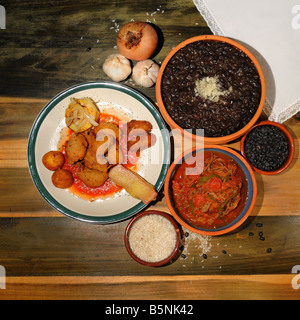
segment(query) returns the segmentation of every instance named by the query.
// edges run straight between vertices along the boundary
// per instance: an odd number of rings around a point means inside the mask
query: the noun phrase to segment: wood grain
[[[117,276],[109,277],[95,276],[89,277],[81,276],[77,277],[67,276],[58,277],[54,276],[44,277],[6,277],[6,290],[0,291],[0,300],[13,299],[39,300],[43,299],[60,300],[70,299],[81,300],[99,299],[104,300],[122,300],[144,300],[160,300],[160,305],[166,300],[172,299],[176,300],[180,299],[185,300],[188,295],[190,304],[195,305],[194,300],[225,300],[229,299],[240,300],[299,300],[299,292],[291,287],[291,283],[294,275],[275,275],[257,275],[247,276],[233,275],[224,277],[219,275],[205,276],[149,276],[145,277],[139,276]],[[99,312],[106,311],[100,309]],[[107,306],[111,305],[107,302]]]
[[[49,207],[36,190],[33,184],[29,173],[27,159],[27,146],[28,136],[33,122],[35,118],[46,103],[45,99],[36,99],[6,98],[0,98],[0,110],[4,110],[3,115],[0,119],[3,129],[0,135],[0,168],[1,174],[0,179],[3,183],[0,186],[0,196],[3,200],[0,204],[0,216],[9,216],[10,214],[25,215],[22,211],[32,215],[32,212],[36,212],[37,216],[45,214],[40,208],[49,210]],[[266,176],[255,174],[256,179],[258,186],[258,192],[256,204],[254,209],[252,215],[280,216],[287,215],[300,215],[300,199],[299,195],[300,183],[300,179],[294,179],[300,176],[299,145],[300,128],[298,119],[292,118],[285,123],[286,127],[293,133],[296,149],[294,159],[289,169],[283,173],[276,176]],[[174,134],[175,140],[175,146],[173,158],[182,152],[182,147],[180,138]],[[154,204],[157,210],[169,211],[163,198],[162,200]],[[239,142],[228,143],[227,146],[239,152]],[[5,123],[16,123],[13,128]],[[4,192],[7,188],[11,191],[8,195]],[[18,179],[22,179],[22,184],[21,186]],[[195,146],[192,142],[189,146]],[[18,194],[17,198],[14,196]]]
[[[0,250],[1,264],[6,267],[7,276],[64,276],[68,275],[77,276],[130,276],[139,275],[143,276],[154,275],[207,275],[218,274],[222,275],[239,274],[289,274],[293,266],[299,264],[300,256],[298,233],[300,225],[300,217],[278,217],[274,219],[270,217],[252,217],[240,228],[234,232],[225,236],[213,237],[196,236],[191,233],[182,237],[182,248],[175,260],[171,264],[161,268],[149,268],[141,265],[132,260],[125,248],[123,239],[128,220],[110,225],[97,225],[79,222],[68,218],[45,217],[37,218],[27,218],[1,218],[1,227]],[[264,241],[260,240],[259,232],[263,233]],[[203,253],[207,254],[207,259],[203,259]],[[261,223],[263,227],[258,227],[256,223]],[[271,253],[266,252],[268,248],[272,249]],[[181,230],[184,235],[186,230]]]
[[[27,156],[27,140],[3,140],[5,141],[0,141],[0,168],[26,168],[28,167]]]

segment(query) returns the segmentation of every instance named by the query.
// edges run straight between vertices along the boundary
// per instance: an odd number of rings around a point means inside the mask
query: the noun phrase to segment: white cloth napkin
[[[239,42],[244,45],[254,54],[261,65],[265,75],[266,81],[266,101],[264,110],[270,120],[282,123],[300,111],[300,0],[192,0],[214,34],[231,38]]]

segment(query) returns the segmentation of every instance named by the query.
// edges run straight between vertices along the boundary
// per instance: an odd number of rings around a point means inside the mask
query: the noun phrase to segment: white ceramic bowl
[[[100,111],[113,110],[129,118],[150,121],[153,126],[153,132],[156,136],[157,140],[154,146],[143,151],[140,161],[141,165],[138,173],[148,181],[154,185],[157,191],[161,190],[169,166],[170,152],[169,136],[165,134],[167,131],[164,121],[155,107],[146,97],[136,90],[121,84],[107,81],[100,81],[80,84],[65,90],[52,99],[42,110],[34,122],[30,133],[28,145],[28,159],[29,169],[34,183],[45,200],[55,209],[68,216],[82,221],[98,223],[111,223],[125,219],[144,209],[146,205],[139,200],[132,197],[124,190],[112,197],[91,202],[75,196],[67,189],[63,190],[55,187],[52,183],[51,178],[52,172],[46,169],[42,163],[42,158],[45,153],[51,150],[56,150],[61,130],[65,126],[65,110],[69,103],[71,97],[77,98],[86,96],[91,98],[98,104]]]

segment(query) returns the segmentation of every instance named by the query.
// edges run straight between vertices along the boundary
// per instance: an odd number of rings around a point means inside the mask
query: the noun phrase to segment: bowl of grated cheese
[[[164,212],[153,210],[144,211],[135,216],[129,223],[126,228],[124,238],[125,246],[129,254],[134,260],[143,265],[153,267],[162,266],[171,263],[172,259],[174,259],[179,250],[181,238],[179,227],[173,218],[168,214]]]
[[[239,43],[229,38],[213,35],[202,35],[187,39],[179,44],[167,55],[160,68],[156,84],[156,97],[160,112],[170,127],[193,139],[202,141],[206,144],[223,144],[235,140],[247,132],[257,121],[262,111],[265,99],[266,91],[265,79],[262,68],[253,54],[245,47]]]

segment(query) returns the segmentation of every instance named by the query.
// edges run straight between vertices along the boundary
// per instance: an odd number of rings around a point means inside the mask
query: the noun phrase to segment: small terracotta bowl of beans
[[[229,38],[212,35],[202,35],[185,40],[171,51],[161,65],[156,84],[156,98],[161,113],[165,120],[171,128],[179,130],[182,134],[194,139],[203,141],[207,144],[223,144],[238,139],[248,131],[256,122],[261,114],[265,99],[266,90],[264,74],[260,65],[252,53],[239,43]]]
[[[279,123],[270,121],[263,121],[253,127],[241,138],[240,147],[241,153],[249,162],[255,172],[266,175],[273,175],[281,173],[289,167],[294,157],[295,149],[294,139],[288,129],[283,125]]]

